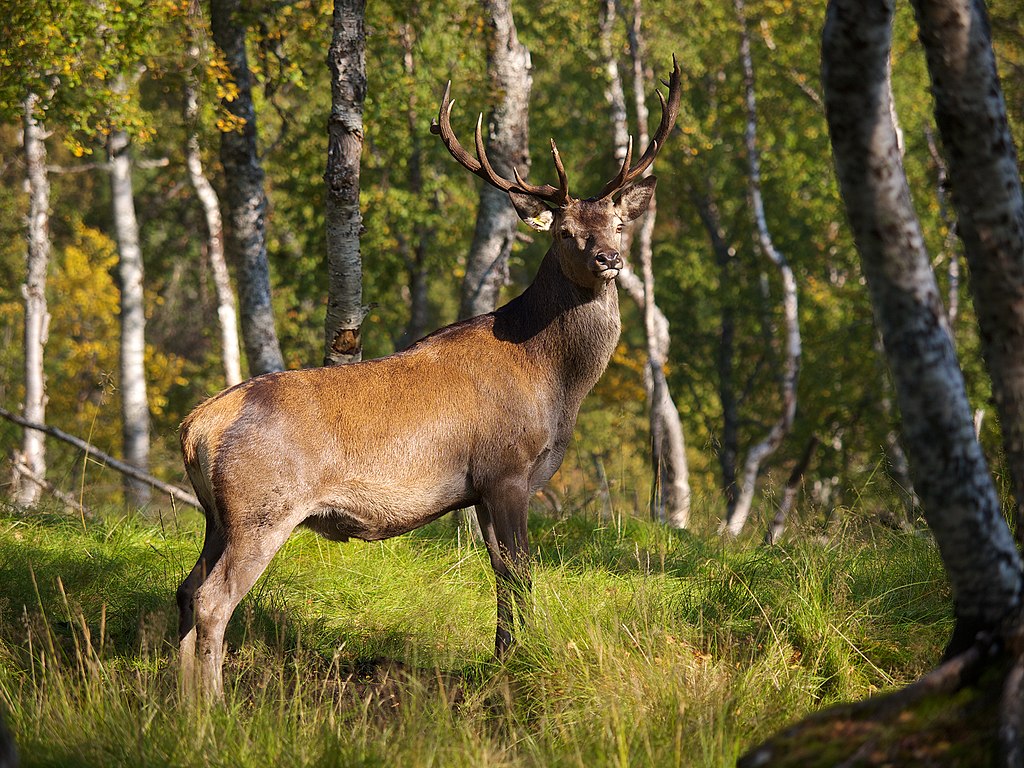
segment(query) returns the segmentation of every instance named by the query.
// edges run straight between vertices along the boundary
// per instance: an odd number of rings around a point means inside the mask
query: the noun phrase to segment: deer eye
[[[562,229],[559,234],[562,239],[569,239],[573,237],[573,233],[566,229]]]

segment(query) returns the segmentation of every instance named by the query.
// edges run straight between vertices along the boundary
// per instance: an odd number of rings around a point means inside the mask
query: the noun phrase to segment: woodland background
[[[176,427],[196,403],[224,386],[203,214],[185,169],[184,89],[191,78],[199,84],[198,137],[206,170],[223,199],[217,134],[240,127],[221,103],[234,88],[201,10],[185,2],[49,3],[5,3],[0,56],[0,274],[0,404],[16,412],[22,397],[22,327],[27,197],[22,149],[23,77],[35,62],[60,84],[40,105],[52,185],[47,292],[51,317],[45,355],[47,421],[120,456],[117,248],[105,162],[107,140],[123,129],[132,142],[134,193],[145,273],[146,363],[154,475],[181,483]],[[658,304],[671,324],[672,345],[665,371],[684,427],[694,504],[692,526],[713,530],[724,513],[723,467],[736,464],[778,416],[784,351],[779,275],[758,249],[744,140],[747,120],[736,8],[729,2],[668,3],[644,0],[643,15],[648,98],[676,54],[683,72],[684,95],[676,130],[658,160],[659,202],[653,245]],[[818,81],[821,6],[773,1],[746,4],[756,86],[765,214],[775,246],[792,267],[798,286],[803,353],[793,429],[764,467],[761,519],[769,518],[787,477],[814,439],[820,442],[802,479],[801,516],[825,526],[844,516],[882,516],[900,526],[915,514],[896,434],[896,419],[858,263],[837,192]],[[448,78],[458,102],[452,121],[465,143],[477,112],[487,112],[492,95],[486,75],[488,15],[477,5],[445,2],[374,2],[366,9],[366,93],[361,177],[363,296],[371,308],[363,326],[364,357],[383,355],[454,319],[480,187],[428,131]],[[325,296],[324,172],[331,87],[325,57],[331,35],[331,4],[248,2],[244,9],[269,206],[267,225],[274,314],[287,368],[321,362]],[[533,181],[550,173],[546,137],[556,137],[575,189],[586,194],[615,172],[606,58],[599,43],[603,3],[563,5],[528,1],[513,8],[519,36],[533,57],[530,121]],[[580,416],[575,444],[551,485],[562,507],[648,514],[649,446],[642,373],[646,358],[642,317],[625,296],[620,350]],[[907,171],[947,301],[970,397],[978,412],[982,439],[1000,479],[999,440],[963,273],[934,145],[926,72],[908,8],[897,16],[893,78]],[[990,8],[995,46],[1011,122],[1020,143],[1024,110],[1024,39],[1020,5],[995,1]],[[49,479],[90,505],[119,492],[120,479],[82,463],[79,450],[49,443]],[[507,297],[527,284],[547,244],[524,234],[513,248]],[[427,281],[425,326],[410,328],[411,276],[418,257]],[[612,53],[629,70],[626,24],[613,28]],[[17,447],[21,428],[3,423],[0,438],[5,455]]]
[[[623,290],[623,339],[605,376],[583,406],[573,446],[529,523],[535,573],[531,626],[507,663],[492,658],[493,585],[485,552],[443,521],[378,545],[328,546],[309,532],[296,533],[243,603],[229,630],[227,702],[199,717],[178,698],[174,590],[195,560],[203,522],[156,491],[148,499],[79,449],[47,438],[47,491],[29,512],[9,471],[18,462],[22,428],[0,421],[0,616],[0,704],[24,765],[724,765],[798,717],[843,701],[860,701],[805,730],[781,730],[778,755],[799,765],[848,763],[975,765],[1002,749],[1019,764],[1024,657],[1019,558],[1002,568],[977,533],[1006,529],[982,462],[960,462],[930,487],[928,535],[908,479],[893,392],[833,168],[819,75],[824,6],[775,1],[541,3],[527,0],[512,7],[520,40],[531,52],[530,181],[550,181],[546,137],[557,139],[575,193],[586,195],[614,173],[621,134],[612,119],[610,61],[622,72],[629,125],[637,132],[630,30],[642,12],[641,79],[647,101],[677,55],[684,95],[676,127],[661,155],[652,262],[658,303],[670,324],[672,346],[662,366],[685,432],[693,533],[673,530],[652,513],[644,319]],[[211,11],[234,3],[0,1],[0,405],[16,414],[25,396],[24,284],[45,285],[49,320],[44,356],[46,422],[127,459],[121,318],[141,286],[149,472],[183,485],[176,426],[197,402],[225,386],[215,264],[188,158],[199,159],[222,204],[232,190],[218,148],[245,128],[230,109],[240,93],[212,40]],[[488,75],[497,0],[477,4],[394,1],[366,8],[366,91],[360,164],[365,358],[386,354],[456,318],[481,188],[428,131],[447,79],[453,82],[455,129],[468,144],[473,118],[500,97]],[[287,368],[323,361],[328,243],[324,225],[332,3],[252,1],[241,5],[268,197],[267,246],[276,330]],[[896,10],[892,77],[903,158],[980,434],[1012,526],[1010,464],[1004,457],[934,125],[925,62],[909,6]],[[989,4],[996,59],[1017,146],[1024,128],[1024,7],[999,0]],[[787,422],[777,449],[764,458],[751,535],[725,545],[715,535],[735,496],[738,467],[781,419]],[[26,113],[45,144],[50,191],[47,274],[26,277],[26,253],[33,253]],[[966,582],[975,597],[1012,587],[982,623],[1010,650],[1002,655],[987,631],[959,638],[966,651],[933,668],[976,600],[952,603]],[[547,244],[519,228],[504,297],[528,283]],[[785,384],[793,363],[785,280],[771,256],[791,267],[803,346],[794,408]],[[119,172],[138,215],[137,253],[113,217]],[[858,15],[856,2],[830,4],[852,37],[889,19]],[[787,535],[762,548],[759,536],[779,507],[792,504]],[[906,359],[895,367],[905,405],[908,375],[935,361]],[[904,704],[937,679],[949,685],[919,707]],[[967,413],[965,427],[925,440],[971,443]],[[939,549],[952,543],[961,567],[944,569]],[[125,280],[124,266],[141,256],[144,280]],[[15,760],[0,723],[0,766]],[[970,654],[995,667],[984,673],[960,662]],[[863,714],[874,706],[876,731],[867,732]]]

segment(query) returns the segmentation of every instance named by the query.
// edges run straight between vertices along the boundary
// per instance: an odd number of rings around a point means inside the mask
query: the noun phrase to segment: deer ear
[[[508,195],[519,217],[530,227],[538,231],[546,231],[550,228],[554,218],[552,210],[543,202],[532,196],[510,188]]]
[[[635,220],[646,211],[654,192],[657,180],[655,176],[648,176],[631,186],[622,194],[617,203],[617,207],[620,217],[626,222]]]

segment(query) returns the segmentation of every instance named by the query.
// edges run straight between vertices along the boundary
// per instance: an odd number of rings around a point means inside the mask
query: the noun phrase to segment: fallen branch
[[[68,443],[84,451],[87,459],[91,456],[98,459],[100,463],[134,479],[147,484],[181,502],[197,508],[201,508],[198,499],[191,493],[161,480],[131,465],[114,458],[82,439],[51,426],[30,421],[0,407],[0,416],[25,428],[39,431]]]
[[[73,496],[58,488],[44,478],[37,477],[23,461],[15,460],[12,464],[15,472],[24,479],[36,485],[57,499],[70,509],[78,513],[84,518],[92,519],[94,516],[90,509]]]

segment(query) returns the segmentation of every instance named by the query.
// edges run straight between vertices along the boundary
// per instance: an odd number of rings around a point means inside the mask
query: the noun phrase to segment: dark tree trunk
[[[1004,449],[1016,500],[1017,542],[1024,546],[1024,319],[1024,207],[1017,155],[1010,131],[991,44],[989,22],[983,2],[979,0],[945,0],[938,2],[913,1],[927,60],[935,103],[935,116],[947,159],[953,203],[958,215],[958,230],[970,270],[970,282],[986,366],[992,381],[993,395],[1002,430]]]
[[[735,377],[735,310],[729,295],[729,288],[735,279],[735,251],[725,239],[717,208],[709,194],[695,199],[696,208],[709,237],[718,270],[719,292],[721,303],[721,323],[717,352],[718,391],[722,414],[721,428],[717,441],[717,452],[722,475],[722,488],[726,503],[726,518],[731,517],[737,501],[737,466],[739,451],[739,399],[736,392]]]
[[[488,71],[491,91],[498,99],[488,118],[486,152],[496,172],[504,178],[511,178],[514,166],[525,179],[529,168],[528,118],[529,96],[532,83],[530,52],[519,42],[509,0],[483,0],[491,26],[488,44]],[[460,303],[459,317],[464,318],[486,313],[496,308],[502,288],[508,281],[508,259],[519,221],[506,193],[486,184],[482,186],[473,239],[468,256]]]
[[[839,181],[895,385],[903,426],[904,445],[924,514],[939,544],[956,600],[956,613],[962,636],[974,637],[968,628],[993,628],[1021,603],[1021,562],[1001,513],[998,498],[974,431],[972,415],[938,289],[911,201],[890,114],[891,95],[888,69],[892,7],[885,2],[866,11],[859,3],[832,0],[824,33],[823,66],[827,113]]]
[[[222,100],[223,107],[241,123],[240,128],[222,133],[220,152],[226,183],[226,200],[230,225],[227,238],[228,252],[236,261],[242,334],[250,375],[282,370],[284,365],[273,318],[266,238],[267,199],[264,187],[264,173],[257,147],[257,122],[252,96],[252,77],[247,63],[245,26],[240,17],[241,0],[210,0],[211,24],[214,42],[223,53],[237,91],[233,98]]]
[[[414,228],[412,243],[400,234],[399,244],[408,276],[409,300],[409,319],[397,346],[403,349],[424,336],[431,328],[426,259],[433,232],[423,223],[418,221]],[[411,147],[408,164],[408,188],[411,195],[418,199],[424,194],[423,173],[423,155],[415,89],[409,88],[407,95],[407,108],[406,115]],[[416,77],[416,63],[414,55],[416,36],[414,25],[410,23],[405,26],[402,35],[405,71],[410,80]]]
[[[325,180],[327,188],[326,208],[328,297],[325,331],[325,365],[359,361],[362,356],[361,325],[366,313],[362,303],[362,266],[360,248],[362,221],[359,205],[359,174],[363,135],[362,114],[367,85],[365,70],[365,0],[335,0],[332,39],[328,55],[328,64],[331,74],[332,105],[328,128],[329,138]]]

